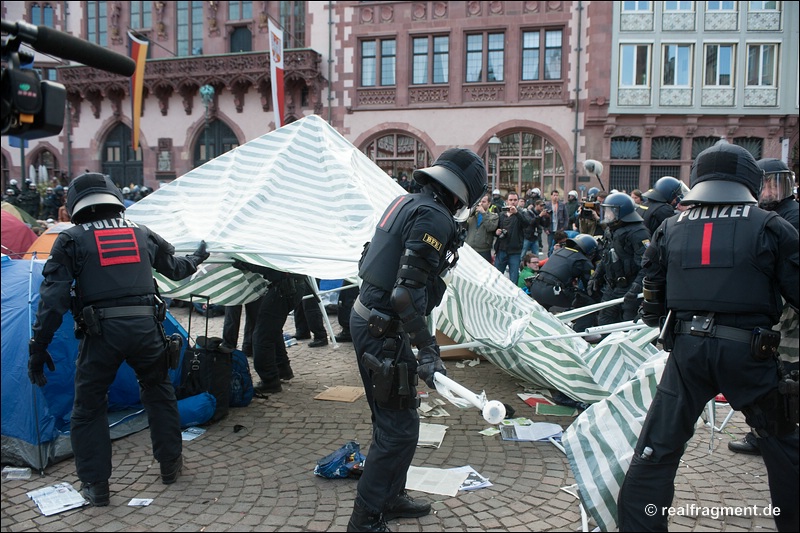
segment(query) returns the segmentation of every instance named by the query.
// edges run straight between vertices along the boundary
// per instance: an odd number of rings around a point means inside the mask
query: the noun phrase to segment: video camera
[[[585,218],[590,219],[594,218],[590,212],[593,211],[599,214],[599,208],[600,204],[596,201],[583,200],[580,205],[580,213],[579,218]]]
[[[62,131],[65,116],[66,90],[62,84],[41,80],[38,72],[22,65],[32,65],[34,57],[31,53],[19,49],[23,42],[40,52],[68,60],[73,60],[89,66],[125,76],[132,76],[137,64],[130,58],[62,32],[45,26],[35,26],[22,21],[14,23],[1,20],[1,30],[9,36],[2,44],[2,59],[5,63],[0,78],[0,106],[2,121],[1,135],[12,135],[29,140],[56,135]]]

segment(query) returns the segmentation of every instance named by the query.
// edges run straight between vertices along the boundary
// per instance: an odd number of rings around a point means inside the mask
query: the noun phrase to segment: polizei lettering
[[[81,224],[85,231],[89,231],[93,229],[106,229],[131,228],[138,228],[139,226],[134,222],[128,219],[122,218],[111,218],[113,219],[108,219]]]
[[[748,204],[743,205],[719,205],[694,207],[679,214],[677,222],[681,222],[685,220],[706,220],[736,218],[748,218],[752,206]]]

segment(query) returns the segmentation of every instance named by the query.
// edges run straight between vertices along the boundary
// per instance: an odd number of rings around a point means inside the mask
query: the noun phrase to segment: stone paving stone
[[[161,483],[158,464],[152,457],[148,430],[113,441],[112,505],[101,509],[83,508],[43,518],[25,492],[66,480],[79,488],[72,459],[48,467],[44,478],[36,474],[29,480],[4,480],[0,492],[0,531],[344,531],[351,512],[357,484],[356,480],[327,480],[312,475],[316,461],[350,440],[357,440],[366,455],[372,438],[368,406],[363,398],[351,403],[312,400],[320,392],[335,385],[361,386],[351,343],[310,349],[306,340],[288,350],[295,377],[281,393],[253,401],[249,407],[231,409],[228,417],[209,427],[203,437],[184,443],[185,471],[175,484],[167,486]],[[392,520],[391,531],[578,531],[582,527],[577,500],[560,489],[575,483],[565,456],[549,443],[512,442],[477,434],[488,426],[475,409],[461,409],[448,405],[449,418],[424,420],[450,426],[440,449],[418,448],[413,465],[445,468],[469,465],[491,479],[493,487],[451,497],[413,493],[433,502],[434,513],[423,518]],[[726,447],[729,440],[738,440],[747,429],[742,414],[736,413],[724,432],[715,436],[714,452],[708,450],[710,432],[701,422],[688,446],[676,478],[675,506],[695,505],[721,506],[769,505],[766,471],[761,458],[731,454]],[[448,375],[465,386],[513,406],[519,415],[568,427],[574,417],[538,417],[515,396],[523,390],[520,382],[484,360],[479,366],[459,368],[448,362]],[[669,526],[676,531],[775,531],[774,521],[767,517],[724,517],[717,521],[707,517],[673,516]],[[154,497],[154,504],[143,509],[126,506],[133,497]],[[221,336],[222,316],[209,321],[209,335]],[[174,317],[186,325],[187,308],[172,309]],[[291,316],[283,331],[294,332]],[[245,428],[234,434],[236,424]]]

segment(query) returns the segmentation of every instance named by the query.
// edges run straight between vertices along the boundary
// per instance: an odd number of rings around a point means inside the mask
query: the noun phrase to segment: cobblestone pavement
[[[25,492],[64,481],[80,487],[71,458],[49,467],[42,478],[36,474],[29,480],[2,480],[1,531],[344,531],[351,511],[357,483],[354,479],[328,480],[312,475],[316,461],[350,440],[358,440],[366,454],[372,437],[368,406],[363,397],[352,404],[312,399],[326,388],[339,385],[360,386],[351,343],[310,349],[305,341],[288,349],[295,377],[281,392],[234,410],[195,441],[184,442],[185,469],[174,485],[162,485],[146,430],[114,441],[110,507],[82,508],[44,518]],[[444,468],[470,465],[491,480],[495,486],[450,497],[412,493],[433,500],[433,514],[419,519],[403,519],[390,522],[391,531],[581,531],[581,517],[576,498],[561,489],[575,483],[565,455],[549,443],[512,442],[477,434],[488,425],[476,409],[460,410],[448,404],[449,417],[432,420],[449,426],[440,449],[418,448],[413,465]],[[709,454],[710,431],[701,425],[688,447],[677,478],[674,507],[679,509],[770,505],[766,470],[760,457],[737,455],[727,450],[726,443],[743,435],[744,418],[737,412]],[[479,366],[457,368],[455,360],[449,360],[448,375],[465,386],[515,407],[518,416],[569,425],[571,418],[539,417],[515,395],[524,389],[515,379],[484,360]],[[767,517],[700,517],[676,516],[671,519],[672,531],[775,531],[774,521]],[[127,506],[131,498],[154,498],[148,507]],[[210,335],[221,335],[222,317],[211,319]],[[186,308],[172,310],[178,320],[186,324]],[[294,332],[291,316],[283,331]]]

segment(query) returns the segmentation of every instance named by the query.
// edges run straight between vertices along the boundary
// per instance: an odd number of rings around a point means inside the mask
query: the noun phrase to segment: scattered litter
[[[199,437],[204,434],[207,430],[203,428],[197,427],[190,427],[186,429],[181,433],[182,441],[190,441],[195,439]]]
[[[352,403],[365,394],[363,387],[343,386],[334,386],[318,394],[314,399],[319,400],[324,400],[344,402]]]
[[[2,474],[6,474],[6,480],[21,479],[25,480],[30,479],[31,475],[31,469],[26,467],[27,468],[23,468],[7,466],[2,469]]]
[[[128,504],[128,506],[149,506],[154,500],[150,498],[133,498]]]
[[[496,435],[500,433],[500,430],[495,427],[489,427],[479,432],[479,434],[486,436],[492,436]]]
[[[473,360],[471,360],[467,363],[468,365],[468,366],[472,367],[476,366],[480,364],[480,360],[481,359],[477,358]]]
[[[446,469],[410,466],[407,473],[407,479],[405,487],[408,490],[417,490],[428,493],[449,496],[456,496],[461,486],[468,477],[470,473],[456,469]]]
[[[64,482],[55,485],[46,487],[33,491],[27,493],[26,495],[32,499],[44,516],[49,516],[89,504],[79,492],[74,489],[70,483]]]
[[[449,426],[437,424],[420,423],[419,435],[417,447],[426,447],[439,448],[442,442],[446,432]]]
[[[564,416],[573,417],[577,416],[578,412],[577,408],[560,405],[549,405],[540,403],[535,406],[537,416],[538,415],[549,416]]]
[[[479,473],[470,466],[465,466],[448,469],[452,471],[467,472],[469,476],[464,480],[458,490],[467,491],[475,490],[494,486],[488,479]]]

